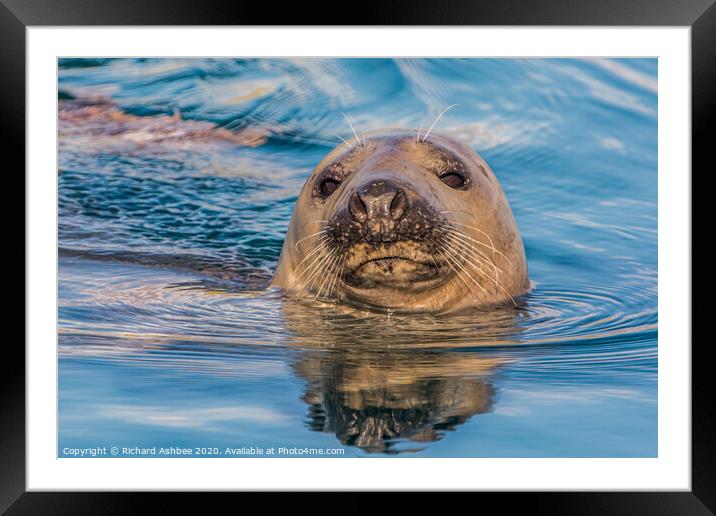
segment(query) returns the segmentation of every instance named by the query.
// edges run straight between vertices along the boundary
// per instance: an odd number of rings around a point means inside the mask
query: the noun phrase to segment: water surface
[[[98,99],[131,118],[123,126],[110,114],[100,122],[59,124],[59,456],[68,456],[66,449],[102,446],[214,448],[259,448],[342,449],[342,456],[481,457],[652,457],[657,455],[657,67],[656,59],[598,60],[447,59],[426,60],[68,59],[59,61],[60,98]],[[268,288],[298,192],[314,165],[350,132],[341,111],[363,130],[426,125],[446,106],[458,102],[436,129],[466,142],[485,158],[501,182],[522,233],[534,288],[520,308],[504,307],[455,316],[379,314],[331,306],[310,307],[287,299]]]

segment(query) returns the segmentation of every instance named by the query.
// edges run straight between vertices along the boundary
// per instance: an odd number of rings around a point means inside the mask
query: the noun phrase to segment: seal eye
[[[330,178],[323,181],[320,186],[320,193],[322,197],[326,198],[336,191],[336,189],[340,186],[340,182]]]
[[[454,172],[450,172],[440,176],[441,181],[450,187],[455,189],[459,189],[464,187],[466,183],[464,177],[457,173]]]

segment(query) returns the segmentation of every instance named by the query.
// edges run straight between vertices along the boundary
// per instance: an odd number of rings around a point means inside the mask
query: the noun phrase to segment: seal
[[[501,363],[499,359],[469,356],[464,353],[371,349],[353,346],[332,349],[330,353],[307,349],[300,351],[292,369],[305,381],[305,390],[302,399],[308,406],[306,421],[310,430],[335,434],[342,444],[356,446],[368,452],[399,453],[395,446],[400,440],[423,443],[440,440],[447,431],[453,430],[475,416],[489,412],[494,405],[494,371]]]
[[[394,130],[373,133],[345,141],[326,156],[311,173],[297,199],[272,284],[293,297],[348,303],[366,308],[406,312],[447,313],[493,304],[513,303],[530,289],[524,247],[515,219],[497,178],[486,162],[471,148],[449,137],[433,134],[428,138],[409,130]]]

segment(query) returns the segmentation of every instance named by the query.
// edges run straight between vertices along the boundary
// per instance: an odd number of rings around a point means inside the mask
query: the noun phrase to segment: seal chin
[[[348,289],[356,291],[381,288],[409,292],[423,291],[433,288],[447,281],[451,272],[434,259],[430,247],[423,243],[407,241],[373,244],[366,243],[355,245],[349,249],[343,281]]]

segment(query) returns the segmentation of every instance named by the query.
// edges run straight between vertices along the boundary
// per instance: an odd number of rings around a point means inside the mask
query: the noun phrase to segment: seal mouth
[[[393,242],[374,244],[363,243],[352,246],[347,253],[344,280],[347,285],[356,288],[372,288],[383,287],[401,290],[412,290],[421,289],[445,281],[445,267],[434,259],[429,245],[412,241],[398,241]]]

